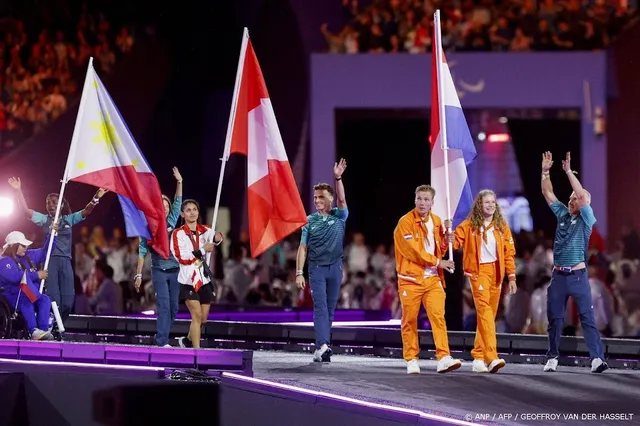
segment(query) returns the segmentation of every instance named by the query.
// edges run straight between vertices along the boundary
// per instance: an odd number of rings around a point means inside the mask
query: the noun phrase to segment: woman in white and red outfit
[[[213,248],[221,243],[223,239],[222,234],[214,231],[209,227],[199,223],[199,204],[194,200],[185,200],[181,207],[181,216],[186,224],[175,229],[171,238],[171,251],[180,265],[178,276],[178,281],[181,285],[181,294],[191,315],[191,321],[189,334],[179,339],[180,347],[187,347],[200,348],[200,342],[201,330],[208,317],[210,306],[214,299],[214,289],[212,281],[212,273],[208,263]]]

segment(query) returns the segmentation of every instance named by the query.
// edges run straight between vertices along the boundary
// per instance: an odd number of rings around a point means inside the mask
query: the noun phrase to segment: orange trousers
[[[481,264],[477,280],[470,279],[475,307],[477,314],[477,328],[475,337],[474,348],[471,353],[474,359],[479,360],[484,360],[487,364],[498,358],[497,351],[497,343],[495,321],[501,297],[501,283],[497,282],[497,275],[498,262]]]
[[[446,294],[439,277],[435,276],[425,279],[423,283],[417,283],[400,279],[398,285],[399,296],[402,306],[401,333],[403,345],[403,356],[406,361],[417,359],[420,351],[417,321],[421,304],[425,307],[432,329],[433,338],[436,349],[436,359],[439,360],[444,357],[450,355],[445,317],[445,304]]]

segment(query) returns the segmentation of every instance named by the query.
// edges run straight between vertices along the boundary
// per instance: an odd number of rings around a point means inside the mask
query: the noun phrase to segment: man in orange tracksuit
[[[455,250],[462,248],[464,274],[469,278],[477,314],[477,329],[472,355],[474,359],[472,366],[473,372],[486,372],[495,373],[505,365],[505,361],[498,358],[495,319],[500,301],[502,284],[506,272],[509,282],[509,290],[512,295],[516,292],[515,248],[511,232],[496,202],[495,192],[483,189],[477,196],[467,219],[457,226],[453,235],[449,237]],[[447,219],[445,226],[451,225]]]
[[[420,185],[415,192],[415,209],[403,216],[394,231],[394,242],[399,296],[402,307],[401,332],[403,344],[403,354],[406,361],[408,374],[420,374],[418,356],[420,351],[417,322],[420,306],[424,304],[432,329],[433,337],[436,348],[437,372],[442,373],[458,369],[462,363],[450,356],[445,318],[445,298],[443,269],[454,270],[454,261],[442,259],[447,240],[444,236],[441,219],[431,212],[435,191],[430,185]]]

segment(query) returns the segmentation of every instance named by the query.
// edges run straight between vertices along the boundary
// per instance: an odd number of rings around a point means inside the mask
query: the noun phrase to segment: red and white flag
[[[26,271],[25,271],[21,280],[20,285],[19,284],[20,289],[31,302],[34,303],[38,300],[38,295],[28,286]]]
[[[307,216],[294,178],[260,66],[248,34],[245,28],[231,116],[232,134],[228,136],[225,148],[225,158],[234,153],[247,156],[249,229],[252,258],[263,253],[278,242],[299,229],[307,223]]]

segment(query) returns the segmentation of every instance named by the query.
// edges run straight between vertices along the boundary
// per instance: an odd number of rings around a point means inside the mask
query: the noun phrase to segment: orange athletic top
[[[433,227],[435,247],[434,255],[427,252],[424,246],[424,241],[427,236],[427,229],[417,211],[415,209],[401,217],[394,231],[394,243],[397,275],[399,279],[421,283],[425,280],[424,273],[426,268],[437,266],[444,253],[447,243],[444,237],[444,230],[440,217],[430,212],[429,215],[433,222]],[[438,267],[437,271],[444,287],[445,285],[443,270]]]
[[[463,266],[464,274],[473,279],[477,279],[479,270],[482,239],[482,232],[475,229],[469,220],[465,220],[461,224],[457,226],[454,233],[455,239],[453,246],[454,250],[463,249]],[[515,280],[516,275],[515,256],[516,253],[513,238],[509,227],[505,224],[504,232],[500,232],[496,226],[493,230],[496,242],[496,252],[499,269],[498,283],[502,283],[505,275],[505,271],[510,280]]]

